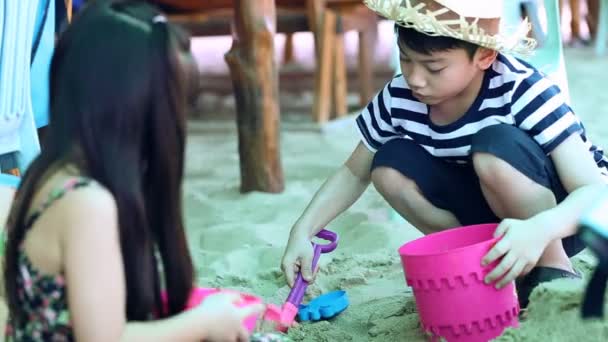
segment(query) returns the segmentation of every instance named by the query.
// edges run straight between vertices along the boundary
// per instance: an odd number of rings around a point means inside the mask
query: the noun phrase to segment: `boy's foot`
[[[579,272],[575,270],[576,274],[565,270],[556,268],[543,266],[536,266],[531,272],[516,280],[516,287],[521,310],[527,308],[529,301],[529,297],[535,287],[542,283],[551,281],[557,279],[563,278],[578,279],[583,279]]]

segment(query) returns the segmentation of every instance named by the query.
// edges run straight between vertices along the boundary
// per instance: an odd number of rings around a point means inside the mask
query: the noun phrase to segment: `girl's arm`
[[[218,295],[212,300],[210,296],[198,307],[166,319],[144,322],[126,322],[126,290],[115,201],[108,191],[93,186],[69,193],[62,201],[57,203],[58,209],[66,213],[62,227],[62,257],[66,281],[69,309],[76,341],[199,341],[206,338],[224,340],[234,340],[246,338],[247,334],[242,325],[243,318],[260,312],[264,307],[236,308],[233,303],[239,299]]]

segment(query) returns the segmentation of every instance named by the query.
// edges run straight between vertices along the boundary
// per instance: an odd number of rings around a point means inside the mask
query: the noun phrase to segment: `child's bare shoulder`
[[[96,182],[91,182],[86,186],[80,187],[72,191],[67,192],[64,196],[63,200],[58,203],[59,208],[64,213],[63,218],[64,222],[68,225],[78,225],[84,223],[89,227],[100,221],[108,222],[116,222],[117,218],[117,206],[115,198],[110,191]]]

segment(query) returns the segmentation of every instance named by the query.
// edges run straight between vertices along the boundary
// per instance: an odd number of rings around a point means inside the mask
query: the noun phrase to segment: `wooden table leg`
[[[344,37],[344,33],[340,30],[336,35],[334,45],[333,88],[333,106],[334,104],[333,113],[337,119],[346,115],[348,111],[347,102],[347,97],[348,93],[347,88],[347,74],[345,58]]]
[[[313,110],[313,120],[317,123],[325,123],[329,120],[330,116],[332,96],[332,84],[333,70],[332,72],[334,58],[336,30],[336,14],[330,10],[326,10],[323,14],[323,19],[322,31],[318,33],[320,38],[319,47],[319,52],[317,58],[317,63],[315,73],[315,84]]]
[[[274,54],[274,39],[276,28],[276,12],[274,0],[234,0],[233,45],[225,57],[230,68],[236,102],[241,178],[241,192],[258,191],[275,193],[282,192],[284,188],[284,182],[280,159],[279,131],[278,78]]]
[[[285,37],[285,44],[283,58],[283,64],[288,64],[293,63],[295,59],[294,54],[294,34],[292,33],[288,33]]]
[[[323,29],[323,15],[326,8],[325,0],[308,0],[306,1],[308,21],[310,29],[313,34],[315,43],[315,57],[319,60],[321,53],[321,33]]]

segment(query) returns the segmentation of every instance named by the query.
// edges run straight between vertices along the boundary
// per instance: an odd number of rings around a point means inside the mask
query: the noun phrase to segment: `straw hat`
[[[442,36],[451,37],[505,53],[516,53],[522,55],[529,55],[536,46],[536,40],[527,37],[530,30],[530,25],[527,19],[523,20],[521,24],[513,28],[506,27],[500,32],[500,20],[503,9],[503,0],[364,0],[364,2],[371,10],[403,27],[412,28],[420,32],[433,36]]]

